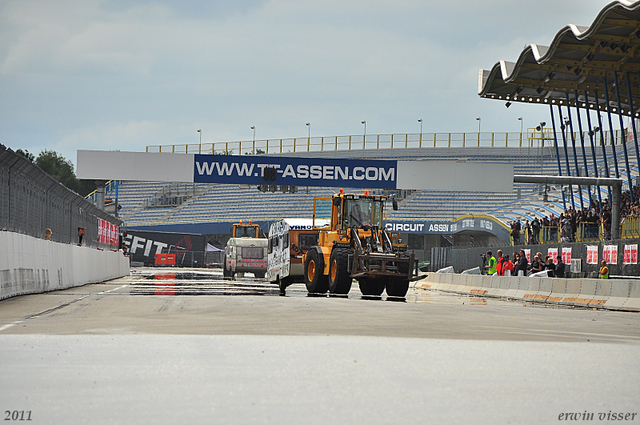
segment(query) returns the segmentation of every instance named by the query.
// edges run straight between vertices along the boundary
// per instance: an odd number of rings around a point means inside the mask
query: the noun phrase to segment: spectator
[[[511,261],[509,257],[509,255],[505,255],[504,259],[503,272],[502,276],[511,276],[513,275],[514,265]]]
[[[82,244],[83,238],[86,233],[86,228],[80,227],[78,229],[78,246],[82,246]]]
[[[52,235],[52,232],[50,228],[46,228],[45,231],[45,238],[46,240],[50,240]]]
[[[560,255],[557,259],[557,262],[555,271],[556,277],[560,278],[564,278],[565,268],[565,264],[562,259]]]
[[[524,250],[520,250],[519,255],[519,257],[517,265],[517,275],[520,276],[525,276],[527,273],[528,265],[528,261],[525,253]]]
[[[494,275],[497,271],[497,265],[496,258],[492,255],[492,251],[487,251],[486,255],[487,263],[488,263],[485,267],[486,270],[488,275]]]
[[[505,260],[503,256],[502,250],[498,250],[497,253],[498,257],[496,260],[496,271],[498,276],[502,276],[504,275],[503,268],[503,264]]]
[[[532,260],[530,274],[538,273],[544,269],[544,266],[542,260],[538,254],[536,254]]]
[[[520,243],[520,237],[521,225],[519,220],[517,220],[512,223],[511,228],[511,235],[513,239],[513,244],[515,245],[519,245]]]
[[[553,260],[550,256],[546,256],[546,268],[548,277],[555,277],[555,274],[556,266]]]
[[[539,239],[541,226],[540,222],[537,217],[532,221],[531,228],[533,235],[532,234],[534,244],[539,244],[540,242],[540,237]]]
[[[599,278],[602,279],[609,279],[609,269],[605,260],[602,260],[601,263],[601,267],[599,273]]]

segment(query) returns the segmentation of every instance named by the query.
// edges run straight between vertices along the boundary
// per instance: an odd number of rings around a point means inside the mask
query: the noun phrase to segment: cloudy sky
[[[477,95],[478,69],[489,69],[500,59],[515,61],[526,44],[548,45],[565,24],[590,25],[607,0],[465,0],[455,1],[411,0],[236,0],[232,1],[150,0],[1,0],[0,5],[0,143],[13,149],[24,148],[37,156],[43,149],[56,150],[75,164],[77,149],[144,151],[147,145],[199,143],[198,129],[202,129],[202,142],[252,140],[254,125],[257,139],[307,136],[306,121],[311,123],[311,136],[362,135],[362,119],[367,121],[367,134],[419,133],[418,119],[424,119],[423,132],[476,132],[480,116],[482,131],[515,132],[521,130],[517,117],[523,116],[525,128],[549,119],[547,106],[515,104],[507,110],[503,102],[481,99]]]

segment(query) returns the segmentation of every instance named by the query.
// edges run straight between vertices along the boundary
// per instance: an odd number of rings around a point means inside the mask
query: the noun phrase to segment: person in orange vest
[[[602,279],[609,279],[609,270],[605,260],[602,260],[601,263],[601,267],[599,273],[599,278]]]
[[[503,264],[502,269],[502,276],[513,276],[514,274],[514,265],[511,261],[509,257],[509,255],[505,255]]]

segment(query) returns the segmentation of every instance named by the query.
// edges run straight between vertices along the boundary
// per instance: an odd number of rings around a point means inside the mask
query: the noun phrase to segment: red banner
[[[117,246],[119,241],[119,227],[106,221],[102,219],[98,219],[98,243],[108,244],[113,246]]]
[[[624,253],[623,264],[627,265],[628,264],[637,264],[637,260],[638,246],[637,244],[633,244],[631,245],[625,245],[624,248]]]

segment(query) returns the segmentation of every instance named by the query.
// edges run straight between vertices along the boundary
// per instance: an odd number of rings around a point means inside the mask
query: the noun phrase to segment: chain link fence
[[[566,266],[565,277],[576,277],[597,278],[600,267],[600,262],[603,258],[603,250],[605,246],[614,246],[618,249],[615,264],[609,262],[610,275],[627,276],[640,276],[640,264],[636,263],[625,264],[624,254],[626,245],[640,245],[640,239],[623,239],[625,240],[564,243],[528,245],[461,248],[447,247],[431,248],[431,270],[435,271],[452,265],[457,273],[476,267],[483,267],[485,264],[481,256],[490,250],[497,258],[497,250],[502,250],[504,255],[509,255],[513,260],[513,253],[523,249],[531,250],[531,259],[538,252],[542,253],[543,259],[548,255],[548,248],[556,248],[560,257],[563,248],[571,248],[571,258],[580,262],[580,271],[576,273],[570,273],[570,265]],[[597,259],[596,264],[587,264],[587,251],[589,246],[595,246],[597,250]]]
[[[48,229],[52,231],[50,240],[63,243],[74,244],[79,243],[78,228],[86,228],[86,233],[83,237],[83,246],[99,248],[117,248],[110,245],[98,242],[99,218],[119,227],[122,221],[97,208],[78,194],[68,189],[23,156],[0,144],[0,230],[23,234],[45,239]]]

